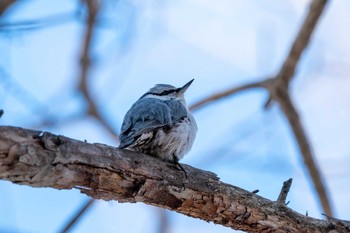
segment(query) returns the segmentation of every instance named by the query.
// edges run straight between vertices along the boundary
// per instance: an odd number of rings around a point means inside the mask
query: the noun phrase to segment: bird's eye
[[[176,90],[167,90],[163,91],[160,95],[167,95],[176,93]]]

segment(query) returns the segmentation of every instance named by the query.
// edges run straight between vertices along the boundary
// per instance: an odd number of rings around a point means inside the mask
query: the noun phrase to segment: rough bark
[[[35,187],[49,187],[57,189],[79,189],[84,193],[96,199],[111,200],[122,202],[141,202],[175,211],[186,215],[232,228],[249,232],[349,232],[349,228],[343,224],[332,221],[320,220],[302,215],[292,210],[282,203],[268,200],[256,194],[228,184],[221,182],[217,176],[210,172],[197,169],[187,165],[182,165],[186,170],[188,176],[186,180],[183,172],[176,169],[173,165],[149,156],[96,143],[92,144],[49,133],[7,126],[0,126],[0,179]]]

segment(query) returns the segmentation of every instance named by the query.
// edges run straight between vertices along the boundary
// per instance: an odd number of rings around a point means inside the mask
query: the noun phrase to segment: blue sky
[[[308,1],[222,1],[203,0],[173,1],[105,1],[104,15],[93,42],[93,72],[89,86],[107,120],[118,131],[125,112],[140,96],[156,83],[168,83],[179,87],[194,77],[195,81],[186,94],[187,102],[191,104],[213,93],[247,82],[266,78],[276,73],[281,65],[297,32],[307,8]],[[60,20],[51,20],[51,25],[37,24],[38,28],[23,30],[0,31],[0,107],[6,111],[0,124],[45,130],[74,138],[118,146],[104,128],[91,117],[79,117],[86,108],[81,95],[77,92],[80,50],[85,26],[76,13],[85,14],[73,0],[51,1],[38,0],[20,2],[7,12],[2,22],[9,23],[44,18],[54,15],[59,15]],[[310,216],[321,217],[321,212],[291,132],[284,117],[277,106],[265,111],[262,107],[268,96],[265,91],[253,90],[240,93],[194,112],[199,128],[198,135],[192,150],[181,162],[217,173],[222,181],[250,190],[259,189],[262,196],[271,199],[276,199],[282,182],[292,177],[294,182],[288,198],[290,207],[301,213],[308,211]],[[299,65],[291,86],[291,92],[330,190],[337,217],[346,219],[350,218],[349,188],[347,184],[350,177],[350,123],[349,92],[350,80],[348,76],[350,51],[349,14],[350,2],[343,0],[330,2]],[[21,186],[1,181],[0,222],[0,232],[57,232],[63,224],[87,198],[76,190],[65,191]],[[156,232],[158,221],[158,209],[142,204],[124,204],[98,201],[72,232]],[[226,228],[177,214],[169,212],[171,232],[233,232]],[[59,124],[48,127],[42,125],[41,120],[57,119]]]

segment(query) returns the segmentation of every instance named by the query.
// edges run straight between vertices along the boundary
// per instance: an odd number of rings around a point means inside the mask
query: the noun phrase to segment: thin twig
[[[119,139],[114,129],[106,120],[102,115],[99,110],[96,103],[89,90],[88,85],[89,71],[91,64],[90,51],[91,43],[94,33],[96,19],[99,9],[99,1],[95,0],[85,0],[89,12],[88,16],[86,29],[85,36],[83,44],[80,65],[81,63],[81,71],[80,78],[79,89],[83,95],[88,105],[88,114],[98,120],[105,129],[107,129],[110,134],[117,140]]]
[[[250,193],[256,194],[260,191],[257,189],[255,190],[254,190]]]
[[[244,84],[240,86],[228,89],[228,90],[220,92],[214,94],[209,96],[210,97],[205,98],[190,106],[190,110],[194,111],[215,101],[221,99],[225,97],[228,97],[241,91],[243,91],[249,89],[258,88],[262,88],[266,87],[267,80],[254,82],[252,83]]]
[[[65,225],[65,227],[60,231],[58,232],[62,233],[66,233],[72,230],[73,227],[84,214],[92,205],[95,201],[95,199],[90,198],[87,202],[83,204],[81,208],[77,211],[77,213],[73,215],[71,219]]]
[[[286,203],[286,199],[290,189],[292,182],[292,178],[289,179],[283,183],[283,185],[281,189],[281,191],[277,200],[278,203],[284,204]]]

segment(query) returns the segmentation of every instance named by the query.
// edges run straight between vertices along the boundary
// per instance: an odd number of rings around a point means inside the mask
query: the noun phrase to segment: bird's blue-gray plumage
[[[177,162],[180,159],[189,151],[193,143],[197,129],[195,121],[192,115],[189,111],[186,105],[183,97],[183,93],[192,82],[185,85],[185,89],[181,91],[181,88],[176,88],[170,85],[164,84],[159,84],[152,88],[135,103],[125,115],[121,130],[120,137],[121,142],[119,148],[125,148],[137,151],[163,159]]]
[[[186,108],[176,101],[172,100],[168,101],[162,101],[158,99],[145,98],[147,99],[142,99],[136,102],[127,113],[125,116],[121,131],[120,139],[121,141],[120,148],[124,148],[130,145],[135,142],[138,137],[143,133],[161,128],[171,127],[182,119],[187,116]]]

